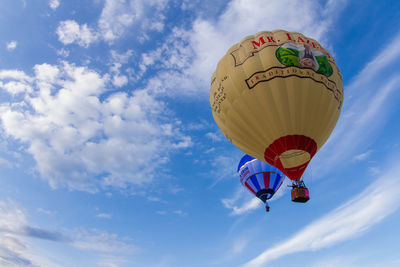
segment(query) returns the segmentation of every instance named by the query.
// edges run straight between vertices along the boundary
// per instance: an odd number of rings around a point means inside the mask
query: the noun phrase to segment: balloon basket
[[[296,188],[296,187],[292,189],[291,193],[292,201],[295,202],[303,203],[307,202],[310,198],[309,197],[309,192],[307,188]]]

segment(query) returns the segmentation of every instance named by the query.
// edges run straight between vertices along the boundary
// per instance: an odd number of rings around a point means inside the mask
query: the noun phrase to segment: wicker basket
[[[307,188],[296,188],[296,187],[292,189],[291,193],[292,201],[295,202],[299,202],[303,203],[307,202],[310,198],[309,197],[309,193]]]

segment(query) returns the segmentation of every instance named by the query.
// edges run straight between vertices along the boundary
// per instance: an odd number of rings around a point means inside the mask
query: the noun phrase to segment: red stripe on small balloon
[[[266,189],[270,188],[270,174],[269,172],[265,172],[263,173],[264,183],[264,188],[266,188]]]

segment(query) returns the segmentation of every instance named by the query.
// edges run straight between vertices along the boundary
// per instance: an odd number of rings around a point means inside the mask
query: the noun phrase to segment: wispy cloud
[[[96,215],[96,217],[101,218],[107,219],[111,219],[112,218],[112,214],[106,213],[100,213]]]
[[[188,215],[188,213],[183,211],[179,209],[177,210],[172,211],[172,213],[180,216],[184,216]]]
[[[370,140],[385,128],[381,127],[385,122],[386,117],[391,111],[391,102],[400,88],[400,72],[396,65],[400,58],[400,47],[397,45],[400,41],[400,32],[398,32],[390,42],[384,47],[375,56],[361,71],[348,86],[345,86],[345,100],[341,116],[337,125],[332,135],[328,141],[317,155],[312,164],[316,171],[321,174],[329,170],[345,160],[351,160],[357,151],[367,149],[371,142],[366,140]],[[368,154],[363,155],[358,152],[358,156],[368,156]]]
[[[156,211],[157,214],[162,215],[166,215],[167,213],[168,212],[164,210],[163,210]]]
[[[187,216],[188,214],[188,213],[180,209],[177,209],[172,211],[160,210],[159,210],[155,212],[159,215],[165,215],[169,214],[183,216]]]
[[[161,198],[157,197],[148,196],[146,199],[153,202],[160,202],[163,200]]]
[[[149,39],[148,34],[151,32],[161,32],[164,28],[166,16],[164,14],[168,9],[168,0],[155,1],[131,0],[126,1],[114,0],[106,0],[98,19],[97,24],[93,24],[89,25],[85,23],[81,25],[73,20],[61,21],[57,29],[57,33],[61,42],[66,45],[75,43],[83,47],[88,47],[92,43],[101,40],[111,43],[120,38],[122,38],[133,25],[137,26],[135,30],[138,37],[136,41],[142,42]],[[49,3],[50,7],[55,10],[59,5],[59,0],[51,0]]]
[[[262,203],[258,198],[254,197],[253,198],[244,200],[242,198],[243,203],[239,204],[239,206],[233,205],[231,201],[231,199],[223,199],[222,202],[226,208],[231,209],[232,209],[232,215],[240,215],[256,209],[261,207],[262,205]]]
[[[398,209],[400,205],[400,196],[397,191],[400,186],[400,166],[389,169],[378,179],[356,196],[326,215],[315,221],[291,237],[277,245],[267,249],[258,256],[246,263],[245,266],[262,266],[274,260],[289,254],[304,251],[314,251],[319,249],[337,244],[346,240],[354,238],[362,234]]]
[[[11,168],[13,165],[10,161],[1,157],[0,158],[0,167],[4,167]]]
[[[27,83],[23,81],[9,81],[5,82],[0,82],[0,88],[4,89],[5,91],[14,96],[24,93],[28,92],[32,92],[32,87]]]
[[[220,131],[216,132],[210,132],[206,133],[206,135],[205,136],[210,139],[214,142],[222,141],[224,137],[221,133]]]
[[[373,175],[377,175],[381,173],[381,171],[379,167],[375,167],[373,166],[368,168],[369,173]]]
[[[58,241],[65,241],[66,239],[64,235],[55,231],[51,231],[29,226],[24,212],[17,204],[11,201],[0,201],[0,266],[59,266],[42,256],[39,256],[34,253],[34,247],[26,239],[26,237],[31,237],[45,240]]]
[[[241,215],[261,207],[262,205],[262,201],[257,198],[249,192],[246,192],[244,188],[242,186],[238,186],[233,194],[230,194],[229,198],[225,198],[221,200],[221,201],[225,208],[232,210],[230,214],[233,215]]]
[[[50,215],[54,214],[54,212],[46,209],[40,208],[37,209],[38,212],[43,214]]]
[[[24,211],[16,204],[12,202],[6,202],[0,201],[0,233],[20,236],[24,236],[53,241],[57,241],[64,242],[69,240],[65,235],[60,232],[56,231],[43,229],[36,227],[28,225],[26,217]]]
[[[362,161],[368,158],[373,151],[374,150],[369,150],[365,152],[357,155],[353,157],[353,161]]]
[[[258,209],[262,210],[263,202],[242,186],[240,185],[233,194],[230,194],[229,198],[225,198],[221,200],[221,201],[225,208],[232,210],[230,215],[240,215],[245,214],[254,210]],[[268,202],[273,202],[281,197],[287,193],[288,189],[287,185],[291,184],[289,179],[285,179],[283,183],[279,189],[274,195]]]
[[[332,257],[330,257],[326,259],[319,260],[311,265],[313,267],[326,267],[345,266],[349,266],[347,267],[354,266],[360,266],[359,262],[357,265],[357,257],[354,255],[350,256],[352,257],[339,255],[338,256]],[[366,266],[364,263],[362,266]]]
[[[129,49],[124,53],[119,54],[119,53],[113,50],[111,52],[111,61],[110,74],[112,74],[112,84],[117,87],[121,87],[126,85],[128,82],[128,77],[122,73],[121,69],[123,65],[124,64],[128,63],[129,58],[133,55],[133,51]]]
[[[32,244],[37,239],[54,242],[58,242],[59,244],[81,250],[90,251],[99,255],[107,255],[117,257],[137,252],[139,248],[132,244],[132,240],[109,232],[97,229],[87,229],[83,228],[70,230],[66,229],[59,231],[49,230],[34,226],[29,225],[25,211],[12,201],[5,202],[0,200],[0,266],[59,266],[48,259],[37,255],[35,248]],[[40,255],[46,254],[42,250]],[[51,254],[51,250],[47,252]]]
[[[60,1],[58,0],[49,0],[49,4],[50,8],[54,10],[58,8],[60,4]]]
[[[80,25],[74,20],[61,21],[58,27],[56,32],[58,36],[59,41],[66,45],[74,43],[87,48],[90,44],[98,39],[97,33],[86,24]]]
[[[8,41],[6,48],[7,46],[7,50],[11,51],[15,49],[17,46],[17,41],[10,41],[9,43]]]
[[[212,169],[209,175],[213,177],[213,181],[209,187],[209,188],[213,188],[214,186],[220,182],[225,179],[228,179],[232,177],[236,177],[236,167],[238,164],[237,159],[240,157],[236,157],[233,155],[227,156],[223,155],[219,155],[214,158],[211,163]]]
[[[125,238],[120,238],[115,234],[111,234],[105,231],[97,229],[81,229],[77,230],[75,235],[74,240],[71,245],[79,249],[84,250],[91,250],[101,252],[127,252],[129,253],[138,251],[137,247],[130,243],[130,241]]]
[[[125,1],[120,1],[106,0],[98,23],[99,25],[99,29],[104,39],[110,41],[119,38],[123,34],[127,27],[132,25],[136,16],[141,13],[141,1],[138,2],[138,5],[131,5]]]

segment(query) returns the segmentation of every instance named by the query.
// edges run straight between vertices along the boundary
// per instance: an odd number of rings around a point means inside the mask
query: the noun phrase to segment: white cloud
[[[27,93],[32,92],[32,88],[30,84],[32,82],[32,78],[27,75],[23,72],[18,70],[0,70],[0,88],[1,88],[5,90],[10,94],[14,96],[23,93]]]
[[[119,53],[113,50],[111,52],[110,72],[112,75],[112,84],[117,87],[121,87],[126,85],[127,83],[128,85],[128,77],[125,75],[121,74],[121,69],[123,65],[124,64],[128,63],[129,59],[133,54],[133,50],[128,50],[124,53],[119,54]]]
[[[68,230],[64,229],[63,233],[55,231],[50,231],[28,225],[27,217],[24,210],[14,203],[10,201],[6,202],[0,200],[0,266],[44,266],[55,267],[60,265],[50,261],[58,251],[53,251],[51,246],[44,249],[34,243],[36,238],[45,241],[59,242],[59,246],[66,246],[78,249],[97,253],[96,258],[104,257],[106,255],[124,260],[123,257],[119,256],[137,252],[139,249],[133,244],[131,239],[97,229],[82,229]],[[73,264],[73,260],[67,263],[63,262],[63,266]],[[47,259],[42,255],[53,255]],[[30,236],[30,239],[25,238]]]
[[[353,161],[362,161],[368,158],[373,151],[374,150],[369,150],[365,152],[360,154],[353,157]]]
[[[43,214],[50,215],[54,214],[54,212],[46,209],[40,208],[37,209],[38,212]]]
[[[246,188],[241,185],[239,185],[234,193],[230,194],[229,198],[225,198],[221,200],[221,201],[225,208],[232,210],[230,215],[240,215],[245,214],[254,210],[263,210],[262,206],[264,205],[262,201],[255,196]],[[279,189],[272,198],[267,201],[270,203],[278,199],[284,195],[288,190],[287,186],[291,183],[289,179],[285,179],[283,183]],[[269,204],[272,212],[273,209],[273,205]]]
[[[181,187],[177,185],[170,184],[168,190],[168,192],[174,195],[178,194],[180,192],[185,190]]]
[[[9,160],[5,159],[0,157],[0,167],[4,167],[11,168],[13,165]]]
[[[148,195],[147,200],[154,202],[160,202],[161,200],[161,199],[157,197],[153,197],[149,196]]]
[[[213,187],[224,179],[228,179],[234,177],[238,180],[240,180],[239,179],[236,173],[236,167],[238,163],[237,159],[240,157],[234,157],[233,155],[227,156],[223,155],[219,155],[214,158],[211,163],[212,169],[211,167],[212,170],[209,175],[210,176],[215,178],[215,179],[212,183],[209,188],[213,188]]]
[[[249,240],[246,238],[241,237],[233,241],[233,245],[231,251],[230,249],[230,254],[238,254],[242,252],[248,245],[249,244]]]
[[[115,75],[114,77],[113,75],[112,83],[114,86],[119,87],[125,86],[128,82],[128,80],[127,76],[123,75],[117,76],[119,75]]]
[[[7,235],[5,234],[1,234],[0,255],[0,265],[5,266],[31,266],[34,264],[32,260],[29,256],[28,248],[28,244],[26,242],[19,239],[14,236]]]
[[[360,266],[360,263],[357,264],[357,259],[353,254],[352,257],[347,256],[347,257],[340,255],[339,255],[335,257],[330,257],[326,259],[320,260],[313,264],[311,265],[314,267],[326,267],[345,266],[349,266],[347,267],[356,266]],[[364,264],[362,264],[362,266],[367,266]]]
[[[112,74],[112,84],[117,87],[121,87],[126,85],[127,83],[128,85],[128,77],[125,75],[121,74],[121,69],[124,63],[127,63],[129,58],[132,54],[132,50],[128,50],[125,54],[119,54],[114,51],[111,51],[111,55],[112,59],[110,70],[110,74]]]
[[[34,89],[25,92],[22,96],[0,106],[0,114],[1,124],[6,135],[21,142],[26,146],[26,150],[35,159],[39,173],[53,187],[66,186],[72,189],[93,192],[104,186],[109,186],[125,188],[151,181],[157,168],[168,161],[168,153],[191,146],[191,139],[182,133],[180,122],[168,116],[168,111],[163,103],[144,90],[136,90],[129,95],[124,92],[116,92],[102,98],[110,83],[107,75],[101,76],[96,72],[84,67],[78,67],[65,62],[61,65],[42,64],[34,66],[35,74],[27,83],[27,74],[15,71],[0,71],[0,83],[3,74],[4,78],[13,77],[29,84]],[[150,168],[148,162],[153,162]]]
[[[237,187],[234,193],[230,194],[228,198],[221,199],[221,201],[224,207],[228,209],[232,210],[230,214],[231,215],[241,215],[249,212],[256,209],[262,209],[262,201],[249,192],[246,192],[246,189],[241,186],[241,185]]]
[[[0,201],[0,226],[1,232],[22,232],[21,228],[22,229],[26,222],[26,218],[24,213],[15,203],[9,202]]]
[[[210,139],[215,142],[221,141],[224,140],[224,136],[222,135],[220,131],[216,132],[210,132],[206,133],[206,137]]]
[[[377,175],[381,173],[381,171],[379,167],[369,167],[368,170],[371,175]]]
[[[25,236],[37,237],[41,238],[47,236],[45,235],[51,233],[37,228],[27,227],[27,220],[24,211],[16,204],[10,201],[6,202],[0,200],[0,266],[59,266],[34,252],[34,247],[26,240]]]
[[[111,219],[112,217],[112,215],[108,213],[100,213],[96,215],[96,217],[101,218],[107,219]]]
[[[76,21],[72,20],[67,20],[59,23],[59,25],[56,32],[58,36],[59,41],[60,41],[65,45],[76,43],[81,46],[88,47],[90,44],[98,39],[98,37],[94,31],[85,24],[79,25]]]
[[[168,212],[165,210],[159,210],[155,212],[159,215],[163,215],[172,214],[182,216],[187,216],[188,214],[188,213],[183,211],[179,209],[175,210]]]
[[[70,52],[68,52],[70,51],[64,48],[61,49],[57,51],[57,55],[58,55],[65,58],[68,57]]]
[[[99,26],[99,30],[103,38],[107,41],[111,41],[121,37],[127,28],[132,25],[136,16],[140,15],[141,7],[141,1],[137,1],[136,5],[131,5],[124,0],[106,0],[100,18],[98,22]]]
[[[176,149],[192,147],[193,145],[193,144],[192,140],[190,136],[186,136],[184,137],[183,137],[181,141],[177,143],[173,144],[172,143],[172,147]]]
[[[361,235],[398,209],[400,204],[400,196],[397,191],[400,186],[400,166],[389,169],[377,180],[356,196],[326,215],[313,222],[293,236],[266,250],[258,256],[246,263],[246,266],[262,266],[274,260],[289,254],[304,251],[314,251],[319,249],[337,244],[346,240],[354,238]]]
[[[178,210],[174,210],[173,213],[174,214],[182,216],[187,216],[185,215],[189,214],[179,209]]]
[[[130,49],[129,49],[124,53],[118,53],[117,51],[113,50],[111,50],[111,54],[113,64],[118,63],[120,64],[127,63],[132,56],[133,55],[133,51]]]
[[[99,262],[97,263],[99,266],[112,267],[119,267],[119,265],[113,262]]]
[[[0,88],[2,88],[12,95],[15,95],[26,92],[31,92],[32,90],[31,86],[24,82],[9,81],[11,82],[4,83],[0,83]]]
[[[310,266],[315,267],[333,267],[337,266],[356,267],[362,266],[365,267],[393,266],[397,266],[400,265],[400,259],[396,257],[396,255],[387,254],[386,257],[376,257],[376,254],[368,252],[364,254],[354,250],[347,255],[335,255],[319,260],[315,263]]]
[[[232,199],[222,199],[222,202],[226,208],[231,209],[232,209],[232,211],[231,215],[240,215],[256,209],[261,209],[262,204],[261,200],[260,200],[254,196],[254,197],[250,199],[249,200],[247,196],[246,199],[241,199],[242,203],[241,202],[241,206],[237,206],[232,203]]]
[[[161,32],[164,28],[166,16],[164,14],[168,9],[168,0],[153,0],[149,1],[139,0],[106,0],[96,25],[91,27],[86,24],[80,25],[73,20],[69,20],[61,22],[57,30],[60,41],[66,45],[76,43],[84,47],[88,47],[91,43],[100,39],[110,43],[122,37],[127,34],[129,29],[133,30],[138,40],[147,40],[149,31],[156,31]],[[57,6],[58,0],[53,0],[49,3],[54,10]],[[133,29],[134,25],[137,26]]]
[[[32,81],[32,78],[24,73],[23,71],[17,70],[0,70],[0,79],[4,80],[13,79],[26,82]]]
[[[59,70],[56,66],[53,66],[49,64],[45,63],[40,65],[35,65],[34,68],[35,73],[36,77],[39,81],[45,81],[43,82],[53,83],[55,82],[60,71]]]
[[[60,1],[58,0],[49,0],[49,4],[50,8],[54,10],[57,9],[60,4]]]
[[[168,212],[164,210],[160,210],[160,211],[155,212],[160,215],[166,215],[167,213]]]
[[[7,50],[11,51],[15,49],[17,46],[17,41],[10,41],[9,43],[8,41],[6,48],[7,46]]]
[[[75,247],[82,250],[92,250],[94,251],[111,253],[112,252],[128,252],[130,253],[135,252],[139,249],[130,243],[126,238],[120,238],[115,234],[111,234],[107,232],[96,229],[89,229],[91,230],[83,229],[79,229],[76,233],[75,241],[71,243]]]

